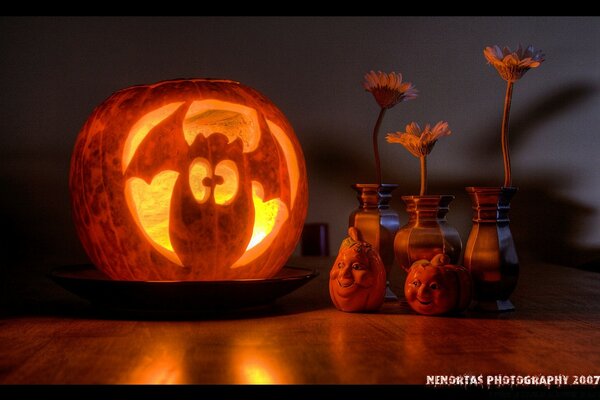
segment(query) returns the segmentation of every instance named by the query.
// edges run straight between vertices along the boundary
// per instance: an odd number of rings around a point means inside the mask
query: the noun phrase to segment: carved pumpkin
[[[336,259],[331,269],[329,286],[330,296],[337,309],[348,312],[367,311],[377,311],[382,305],[384,300],[386,285],[386,273],[384,264],[378,253],[370,244],[360,241],[357,229],[353,227],[348,229],[350,237],[343,241]]]
[[[460,312],[465,310],[471,302],[472,290],[471,278],[468,270],[461,266],[449,265],[449,257],[443,254],[438,254],[431,261],[425,260],[419,260],[413,263],[409,270],[405,285],[405,296],[408,303],[413,310],[421,314],[436,315],[452,312]]]
[[[74,218],[79,236],[86,251],[94,264],[114,279],[133,280],[216,280],[271,277],[277,273],[292,253],[300,236],[307,209],[306,171],[301,147],[288,121],[278,108],[259,92],[236,82],[224,80],[190,79],[167,81],[150,85],[129,87],[114,94],[93,112],[78,136],[71,161],[70,187]]]

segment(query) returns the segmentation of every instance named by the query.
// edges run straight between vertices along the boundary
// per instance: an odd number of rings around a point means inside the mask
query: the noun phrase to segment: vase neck
[[[473,215],[473,222],[507,223],[509,222],[508,212],[510,211],[510,200],[516,192],[518,188],[510,187],[467,187],[466,189],[472,201]]]
[[[396,189],[399,186],[395,184],[355,184],[351,186],[357,193],[357,198],[361,208],[385,209],[389,209],[389,203],[392,197],[392,191]]]
[[[449,204],[455,197],[451,195],[427,195],[423,196],[403,196],[402,198],[406,205],[406,210],[409,215],[410,222],[430,220],[445,221],[449,209]]]

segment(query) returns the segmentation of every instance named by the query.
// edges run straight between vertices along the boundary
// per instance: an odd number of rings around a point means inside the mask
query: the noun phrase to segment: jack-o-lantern
[[[329,290],[331,299],[337,309],[348,312],[369,311],[376,311],[381,307],[384,301],[386,286],[386,273],[384,264],[378,252],[368,243],[359,240],[358,230],[354,227],[349,227],[349,237],[343,241],[336,259],[330,272]]]
[[[302,150],[290,124],[278,108],[259,92],[233,81],[224,80],[190,79],[166,81],[150,85],[129,87],[114,94],[93,112],[78,136],[71,161],[70,186],[74,218],[79,236],[92,262],[112,278],[127,280],[218,280],[272,277],[279,271],[293,251],[301,233],[307,209],[307,191],[306,172]]]
[[[425,260],[419,260],[414,262],[409,270],[405,284],[405,296],[408,303],[413,310],[421,314],[430,315],[436,315],[463,311],[469,306],[472,296],[472,284],[470,275],[468,270],[461,266],[452,265],[448,264],[450,260],[446,254],[438,254],[431,261]]]

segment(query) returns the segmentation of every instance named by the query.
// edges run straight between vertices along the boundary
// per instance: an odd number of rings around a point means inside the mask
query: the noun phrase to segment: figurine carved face
[[[471,283],[468,271],[461,266],[447,265],[448,257],[444,255],[437,255],[432,261],[422,260],[416,261],[410,268],[405,285],[405,297],[412,309],[420,314],[433,315],[443,314],[454,311],[463,311],[469,305],[471,298]]]
[[[347,247],[342,247],[335,261],[330,273],[330,281],[329,285],[330,295],[335,306],[340,310],[349,312],[360,311],[373,311],[380,308],[384,300],[386,275],[384,266],[378,254],[367,244],[360,242],[356,242]]]

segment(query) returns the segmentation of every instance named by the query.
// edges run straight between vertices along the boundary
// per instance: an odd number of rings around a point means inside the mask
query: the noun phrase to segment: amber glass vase
[[[467,187],[466,190],[471,198],[473,210],[473,225],[466,245],[464,259],[464,266],[470,270],[473,279],[474,293],[477,308],[486,311],[504,311],[515,310],[509,298],[516,286],[518,278],[519,266],[517,254],[509,223],[508,213],[510,209],[510,201],[518,189],[514,187]]]
[[[422,196],[403,196],[402,198],[406,205],[406,210],[409,216],[409,220],[407,224],[400,228],[395,237],[394,246],[395,257],[399,265],[407,271],[415,261],[423,259],[431,260],[436,254],[445,254],[449,257],[452,264],[458,264],[462,248],[462,243],[458,231],[446,221],[446,216],[449,210],[449,205],[455,196],[450,195],[424,195]]]
[[[391,271],[391,267],[394,261],[394,252],[393,245],[395,235],[399,227],[399,217],[396,211],[389,207],[389,203],[392,197],[392,192],[399,186],[396,184],[355,184],[351,186],[357,193],[357,198],[359,202],[359,207],[352,212],[349,218],[349,226],[357,228],[361,236],[361,239],[371,244],[379,253],[385,266],[388,283],[388,289],[386,295],[386,299],[392,299],[396,297],[389,288],[389,279]]]

